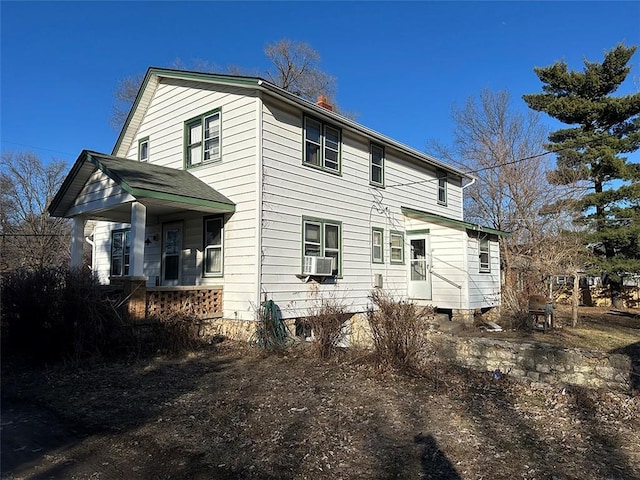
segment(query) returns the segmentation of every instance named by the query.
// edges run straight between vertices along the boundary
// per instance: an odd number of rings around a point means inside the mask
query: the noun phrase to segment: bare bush
[[[195,312],[194,306],[189,302],[184,302],[180,305],[172,307],[169,312],[159,317],[149,319],[148,328],[137,333],[139,350],[139,354],[157,353],[178,354],[198,348],[206,343],[202,331],[202,321]]]
[[[427,321],[434,318],[435,310],[432,306],[420,307],[407,300],[397,300],[387,293],[375,289],[369,297],[373,303],[374,308],[368,311],[368,321],[372,332],[376,362],[383,368],[393,368],[406,372],[418,370],[422,359],[427,353],[429,343],[426,337],[427,327]]]
[[[347,312],[346,307],[331,297],[325,297],[317,300],[317,302],[311,313],[305,320],[311,328],[314,338],[313,347],[316,353],[320,358],[325,359],[330,357],[335,352],[345,335],[347,327],[347,321],[351,315]]]
[[[55,360],[75,361],[90,355],[108,353],[113,345],[121,345],[122,322],[120,312],[114,308],[108,293],[99,284],[96,277],[87,271],[71,270],[64,268],[44,268],[35,270],[20,270],[4,275],[1,282],[3,347],[7,347],[7,352],[17,353],[37,362]]]

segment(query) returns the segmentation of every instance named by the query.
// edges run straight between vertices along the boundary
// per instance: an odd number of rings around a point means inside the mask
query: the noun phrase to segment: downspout
[[[255,305],[258,310],[263,303],[262,294],[262,244],[263,180],[262,169],[263,171],[263,111],[262,92],[258,90],[256,102],[256,198],[256,244],[255,248],[256,262],[256,280]],[[260,86],[263,81],[259,81]]]
[[[466,308],[470,310],[469,288],[471,273],[469,270],[468,234],[466,229],[464,228],[462,238],[463,262],[464,273],[465,271],[466,273],[463,284],[460,289],[460,309]],[[472,177],[470,182],[462,186],[463,196],[462,206],[464,204],[464,189],[474,184],[476,180],[476,177]],[[463,213],[463,219],[464,217],[464,211]]]

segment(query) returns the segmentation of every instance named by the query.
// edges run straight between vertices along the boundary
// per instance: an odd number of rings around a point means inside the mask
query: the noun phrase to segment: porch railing
[[[163,317],[176,311],[186,311],[202,319],[218,318],[222,317],[222,287],[216,286],[178,286],[174,287],[146,287],[145,315],[146,319]]]

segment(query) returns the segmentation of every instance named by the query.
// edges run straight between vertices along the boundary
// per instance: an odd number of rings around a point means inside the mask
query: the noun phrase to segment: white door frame
[[[407,232],[408,263],[407,280],[407,294],[410,299],[423,300],[432,300],[431,263],[431,255],[428,229],[419,231]]]

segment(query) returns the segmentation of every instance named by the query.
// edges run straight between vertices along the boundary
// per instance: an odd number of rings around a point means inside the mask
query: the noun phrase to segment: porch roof
[[[187,171],[175,169],[117,157],[92,151],[83,150],[47,209],[53,217],[69,217],[75,215],[70,211],[92,175],[99,170],[122,190],[128,197],[149,205],[187,209],[208,212],[235,212],[235,203]]]
[[[446,225],[456,226],[464,228],[468,230],[483,232],[500,236],[506,237],[510,236],[510,232],[508,232],[460,220],[454,219],[431,213],[403,206],[401,210],[404,215],[409,217],[431,221],[439,222]]]

